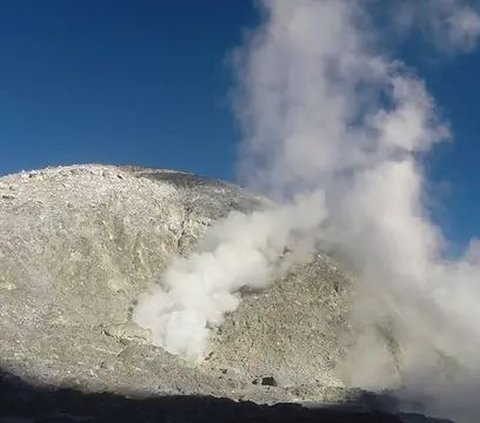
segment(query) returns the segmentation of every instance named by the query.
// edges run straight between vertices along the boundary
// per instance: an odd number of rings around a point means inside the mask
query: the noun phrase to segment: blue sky
[[[141,1],[107,0],[7,0],[0,3],[0,55],[2,59],[0,79],[0,172],[4,173],[49,165],[84,162],[131,163],[188,170],[216,177],[232,179],[236,133],[228,96],[231,79],[230,71],[224,62],[226,53],[240,43],[243,26],[255,19],[252,7],[246,2],[209,0]]]
[[[0,174],[52,165],[92,162],[134,164],[180,169],[224,179],[234,180],[235,149],[239,139],[239,133],[231,112],[229,93],[232,83],[231,70],[226,64],[226,55],[241,42],[243,30],[254,25],[258,18],[251,1],[195,0],[3,0],[0,7]],[[456,142],[437,148],[427,166],[431,175],[435,216],[451,239],[462,244],[472,235],[480,233],[480,175],[478,134],[480,130],[480,52],[454,57],[433,56],[411,39],[402,48],[402,58],[422,76],[439,104],[442,115],[451,122]]]

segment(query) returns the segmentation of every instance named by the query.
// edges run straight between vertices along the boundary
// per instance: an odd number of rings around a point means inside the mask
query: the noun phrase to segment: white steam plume
[[[312,192],[307,195],[299,195],[293,203],[287,206],[265,211],[260,211],[247,215],[234,211],[225,219],[218,221],[208,232],[198,247],[199,252],[192,254],[188,259],[176,258],[167,270],[159,287],[141,297],[134,311],[134,321],[152,330],[154,342],[171,352],[179,354],[188,359],[199,359],[207,352],[209,331],[222,323],[225,314],[236,309],[240,301],[239,292],[240,288],[261,289],[267,287],[270,281],[293,263],[303,259],[312,249],[313,237],[324,218],[323,192]],[[295,251],[287,256],[283,254],[287,245]]]
[[[359,278],[358,297],[352,309],[361,335],[341,369],[352,385],[381,389],[404,384],[407,395],[431,397],[430,410],[466,419],[477,415],[477,403],[469,400],[480,392],[480,330],[477,326],[480,316],[480,263],[477,242],[473,242],[464,257],[454,261],[443,258],[444,241],[440,231],[431,220],[424,205],[425,180],[422,167],[422,156],[437,143],[449,137],[448,129],[436,116],[434,104],[421,81],[397,61],[393,61],[376,48],[381,34],[376,34],[360,2],[344,0],[304,1],[264,1],[266,22],[250,39],[249,47],[238,54],[242,92],[238,107],[246,129],[241,170],[250,184],[286,200],[292,192],[307,192],[311,189],[324,190],[328,219],[316,235],[322,247],[338,253],[345,258]],[[379,329],[393,333],[398,363],[391,363],[392,350],[387,351],[384,340],[380,341]],[[459,2],[449,2],[451,17],[464,11]],[[436,2],[442,9],[446,2]]]
[[[357,301],[351,306],[360,337],[338,372],[353,385],[378,389],[403,385],[405,396],[429,398],[430,411],[465,419],[476,415],[476,397],[480,392],[480,329],[476,326],[480,318],[480,242],[473,241],[465,256],[453,261],[442,257],[445,242],[439,229],[431,220],[425,205],[425,178],[422,166],[425,154],[437,143],[449,138],[449,129],[436,116],[435,106],[424,85],[406,66],[382,52],[379,37],[369,19],[366,7],[372,3],[353,0],[263,0],[264,21],[236,56],[238,79],[237,109],[245,131],[239,171],[249,186],[272,195],[282,206],[247,216],[235,213],[212,227],[196,254],[188,259],[178,259],[171,265],[157,290],[141,299],[133,317],[141,324],[152,328],[159,345],[190,358],[202,357],[208,340],[209,328],[221,324],[224,314],[238,306],[238,291],[244,286],[266,287],[272,276],[297,260],[301,260],[318,245],[343,257],[358,278]],[[470,23],[479,19],[475,11],[456,1],[429,2],[430,7],[449,3],[449,16],[459,16],[468,9]],[[470,50],[478,37],[470,24],[456,26],[451,39],[460,40],[468,35]],[[394,334],[396,362],[392,366],[391,355],[378,335],[382,331]],[[287,263],[281,256],[286,245],[294,253]]]

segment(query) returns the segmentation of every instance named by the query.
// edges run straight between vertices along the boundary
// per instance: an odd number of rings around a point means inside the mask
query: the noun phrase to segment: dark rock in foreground
[[[210,396],[172,396],[154,397],[122,396],[109,393],[86,393],[71,389],[36,388],[11,375],[3,374],[0,378],[0,417],[0,422],[44,423],[63,422],[151,422],[186,423],[263,422],[280,423],[284,422],[301,423],[351,423],[449,423],[445,420],[427,418],[421,415],[400,413],[395,415],[373,410],[367,412],[338,407],[334,409],[322,408],[315,409],[303,407],[299,404],[278,403],[274,405],[260,405],[250,401],[236,402],[227,398],[218,398]]]

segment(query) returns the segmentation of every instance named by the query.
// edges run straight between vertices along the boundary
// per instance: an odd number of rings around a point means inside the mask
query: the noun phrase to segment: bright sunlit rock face
[[[2,369],[40,385],[54,388],[59,386],[91,392],[106,391],[121,395],[139,392],[155,395],[208,395],[266,403],[311,400],[343,401],[361,392],[337,389],[341,382],[331,373],[332,363],[343,353],[342,336],[348,333],[348,297],[351,283],[333,261],[323,256],[309,256],[308,261],[291,268],[289,262],[295,258],[292,251],[276,249],[288,234],[291,247],[295,238],[291,233],[269,229],[264,211],[272,207],[272,202],[237,186],[184,173],[166,170],[96,165],[78,165],[13,174],[0,178],[0,293],[2,317],[0,321]],[[205,361],[191,363],[158,347],[158,333],[132,321],[132,307],[137,299],[164,274],[163,270],[178,257],[192,257],[199,241],[203,251],[216,252],[219,244],[214,230],[202,241],[208,227],[226,232],[227,221],[240,223],[228,227],[230,244],[237,246],[257,245],[259,252],[250,261],[271,259],[278,276],[284,272],[282,266],[290,269],[267,293],[258,291],[265,275],[256,273],[250,289],[245,290],[239,308],[227,316],[220,330],[209,330],[224,319],[223,310],[235,306],[239,295],[210,284],[211,298],[184,285],[167,296],[180,312],[171,319],[171,326],[195,323],[187,335],[207,333],[209,344]],[[248,269],[239,269],[245,263],[237,257],[229,265],[233,276]],[[289,220],[300,208],[292,207],[277,214],[276,219]],[[172,346],[200,345],[190,338],[179,336]],[[277,385],[274,390],[251,381],[272,377]],[[248,223],[256,226],[256,234],[251,240],[241,228]],[[189,321],[191,314],[181,312],[185,303],[199,314]],[[198,316],[209,319],[207,332],[204,326],[198,328]],[[179,272],[195,268],[183,267],[187,261],[179,260]],[[223,260],[231,256],[227,250],[218,253]],[[220,282],[214,273],[208,273],[208,280]],[[261,242],[266,234],[271,243]]]

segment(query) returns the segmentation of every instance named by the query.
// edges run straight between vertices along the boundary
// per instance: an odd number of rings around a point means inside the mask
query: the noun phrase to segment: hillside
[[[90,395],[103,392],[119,396],[152,396],[165,398],[180,395],[208,395],[235,400],[250,400],[258,403],[303,402],[334,405],[365,412],[378,407],[394,411],[394,406],[388,401],[345,386],[335,375],[335,365],[353,338],[348,319],[348,298],[352,290],[351,280],[339,265],[321,253],[309,263],[295,268],[265,292],[245,292],[240,306],[214,335],[210,353],[205,361],[197,363],[187,362],[151,344],[149,332],[131,322],[131,311],[137,297],[158,280],[169,260],[176,255],[188,255],[211,223],[234,210],[246,212],[268,206],[269,201],[230,184],[173,171],[128,167],[81,165],[27,172],[0,177],[0,367],[7,380],[20,380],[30,389],[56,390],[63,388]]]

